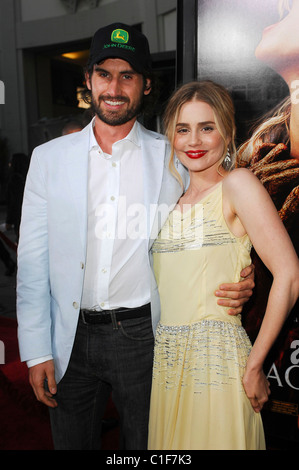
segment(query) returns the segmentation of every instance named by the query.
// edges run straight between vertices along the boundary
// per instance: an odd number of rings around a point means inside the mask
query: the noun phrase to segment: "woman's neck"
[[[185,202],[188,201],[188,203],[194,203],[203,197],[207,193],[217,184],[223,180],[227,173],[221,167],[221,174],[217,172],[213,171],[209,172],[189,172],[190,178],[190,183],[183,197]]]

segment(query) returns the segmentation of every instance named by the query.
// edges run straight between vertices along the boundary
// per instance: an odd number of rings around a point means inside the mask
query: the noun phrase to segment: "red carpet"
[[[28,380],[28,373],[26,365],[20,362],[17,341],[16,321],[4,317],[0,317],[0,340],[5,344],[5,364],[0,364],[0,450],[52,450],[53,448],[48,413],[47,408],[36,400]],[[118,446],[118,427],[106,432],[103,436],[103,450],[117,450]],[[107,408],[105,419],[118,417],[112,402],[110,402]]]

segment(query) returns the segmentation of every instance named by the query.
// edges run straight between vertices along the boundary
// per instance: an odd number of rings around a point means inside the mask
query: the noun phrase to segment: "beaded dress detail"
[[[197,450],[252,450],[265,448],[264,433],[260,414],[254,412],[242,386],[242,378],[248,355],[251,349],[251,343],[241,323],[241,316],[229,316],[226,308],[218,305],[214,293],[222,282],[239,282],[241,270],[251,263],[250,256],[251,244],[247,235],[240,238],[235,237],[228,228],[222,212],[222,182],[198,203],[183,212],[173,210],[153,246],[154,269],[160,295],[161,317],[156,334],[156,338],[149,429],[149,449]]]

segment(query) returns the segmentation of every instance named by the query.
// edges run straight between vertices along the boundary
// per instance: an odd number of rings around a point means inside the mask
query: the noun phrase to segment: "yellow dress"
[[[222,282],[239,282],[241,269],[249,265],[251,244],[247,236],[236,238],[227,227],[222,211],[222,183],[219,183],[206,197],[182,214],[177,209],[172,212],[153,246],[154,268],[161,300],[161,319],[157,329],[155,349],[149,428],[149,450],[256,450],[265,449],[264,431],[260,414],[254,412],[242,386],[242,377],[251,345],[250,341],[242,325],[240,316],[229,316],[225,307],[218,306],[214,293]]]

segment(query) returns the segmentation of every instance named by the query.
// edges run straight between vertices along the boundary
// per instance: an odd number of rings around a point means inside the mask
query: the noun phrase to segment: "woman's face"
[[[216,125],[214,113],[212,107],[205,102],[193,100],[184,104],[180,111],[175,131],[174,146],[176,154],[180,161],[190,171],[203,171],[213,167],[217,170],[222,160],[224,149],[224,141]]]
[[[255,54],[257,58],[265,63],[284,77],[284,71],[294,68],[298,69],[299,59],[299,0],[293,0],[291,10],[285,18],[279,22],[266,28],[263,33],[262,39],[256,49]]]

